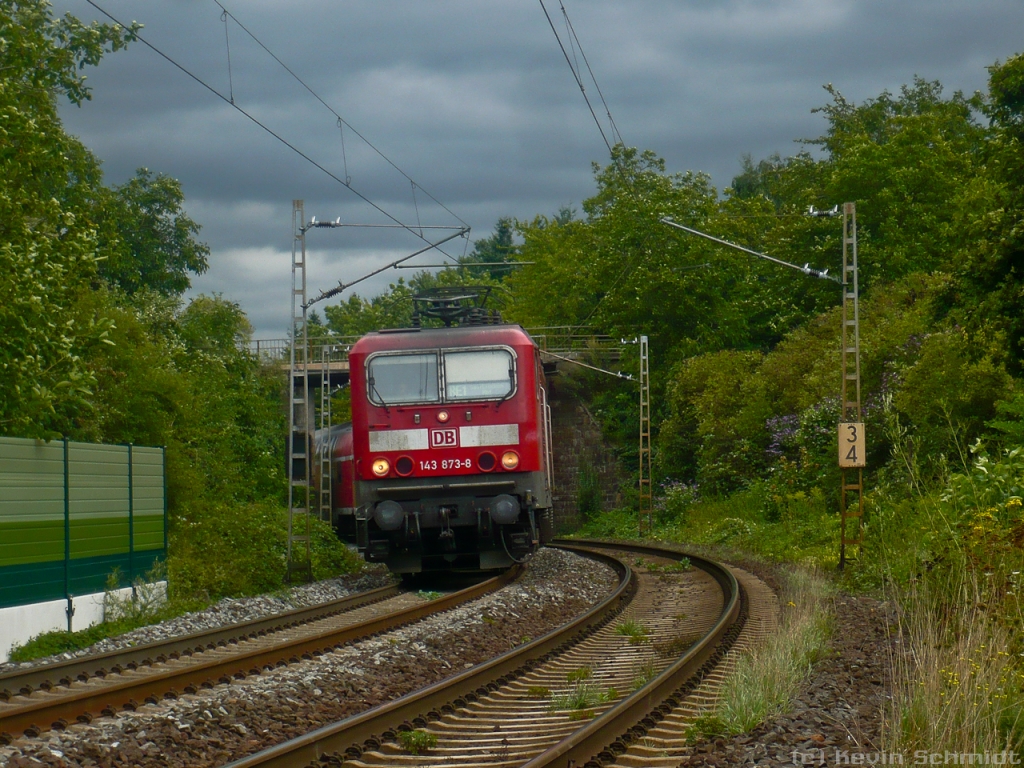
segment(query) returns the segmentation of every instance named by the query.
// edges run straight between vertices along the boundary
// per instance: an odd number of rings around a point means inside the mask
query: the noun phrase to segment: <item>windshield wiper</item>
[[[380,405],[384,407],[386,413],[390,416],[388,405],[375,386],[375,380],[372,376],[368,378],[371,394],[377,397]]]
[[[514,368],[510,365],[508,373],[509,375],[510,387],[508,393],[499,400],[496,405],[496,411],[499,409],[501,404],[512,397],[515,392],[515,373]]]

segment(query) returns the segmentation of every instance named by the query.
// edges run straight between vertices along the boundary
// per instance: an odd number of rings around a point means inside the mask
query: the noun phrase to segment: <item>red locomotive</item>
[[[414,327],[425,317],[440,318],[446,327],[384,330],[363,336],[349,351],[352,415],[351,438],[351,495],[343,488],[335,492],[336,504],[353,506],[357,546],[368,561],[385,563],[393,572],[406,574],[442,570],[488,570],[506,568],[533,552],[550,528],[551,498],[550,427],[544,373],[537,345],[519,325],[503,324],[493,310],[482,309],[481,292],[461,288],[437,290],[427,297],[419,297]],[[343,429],[335,428],[339,434],[335,477],[345,477]]]

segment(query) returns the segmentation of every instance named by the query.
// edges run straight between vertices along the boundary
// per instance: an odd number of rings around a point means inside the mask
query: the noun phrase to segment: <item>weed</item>
[[[610,687],[603,693],[603,698],[605,702],[610,702],[615,700],[619,697],[619,693],[616,688]]]
[[[638,690],[644,686],[658,674],[658,669],[653,658],[651,658],[634,666],[633,670],[632,687],[633,691]]]
[[[206,606],[205,602],[181,599],[168,601],[163,587],[154,583],[167,577],[162,563],[158,563],[144,577],[135,579],[132,595],[122,597],[119,593],[120,587],[120,574],[117,569],[108,576],[104,599],[105,618],[103,622],[76,632],[56,631],[42,633],[31,638],[24,645],[15,645],[10,651],[10,661],[22,662],[87,648],[104,639],[122,634],[159,621],[169,619]]]
[[[442,597],[442,593],[437,591],[420,590],[416,593],[418,597],[426,601],[431,601],[436,600]]]
[[[720,701],[712,715],[721,722],[727,733],[738,733],[748,731],[760,723],[784,713],[814,663],[822,658],[827,648],[831,625],[831,616],[828,603],[832,587],[819,576],[805,571],[794,570],[786,574],[780,599],[786,607],[780,628],[750,653],[740,656],[732,673],[723,682]]]
[[[415,730],[401,731],[398,735],[398,740],[402,748],[411,755],[418,755],[426,752],[436,746],[437,742],[437,734],[419,729]]]
[[[489,625],[492,625],[498,622],[496,619],[488,614],[484,613],[481,617],[483,622]]]
[[[682,557],[681,559],[669,564],[664,564],[651,561],[645,563],[647,570],[656,573],[680,573],[690,570],[692,566],[690,559],[687,557]]]
[[[590,667],[586,666],[582,666],[567,673],[566,677],[568,683],[579,682],[588,679],[592,677],[592,671]]]
[[[551,691],[547,687],[541,686],[530,686],[527,690],[527,697],[532,698],[538,698],[545,699],[551,697]]]
[[[113,621],[124,620],[131,624],[141,626],[155,620],[166,601],[166,589],[162,583],[167,579],[166,566],[158,560],[145,577],[137,577],[132,583],[131,593],[122,597],[120,587],[122,579],[120,568],[115,567],[107,578],[104,596],[104,618]]]
[[[551,711],[590,709],[601,702],[600,693],[592,683],[585,681],[581,681],[572,684],[568,689],[552,696],[551,703]]]
[[[616,633],[629,637],[631,644],[637,645],[645,643],[649,641],[649,632],[642,624],[633,618],[622,620],[616,627]]]
[[[955,753],[997,753],[1004,750],[1019,750],[1024,734],[1024,675],[1016,662],[1019,645],[1012,632],[986,615],[982,595],[986,586],[976,577],[962,576],[947,584],[919,588],[907,596],[899,643],[906,650],[893,659],[894,695],[884,715],[884,736],[887,749]]]
[[[725,722],[718,716],[712,713],[705,713],[697,717],[688,732],[688,741],[694,741],[700,738],[714,738],[725,735],[729,730]]]

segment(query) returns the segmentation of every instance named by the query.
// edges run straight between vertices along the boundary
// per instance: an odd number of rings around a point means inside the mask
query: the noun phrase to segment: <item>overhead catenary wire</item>
[[[246,117],[255,124],[326,175],[348,189],[362,200],[387,218],[429,244],[427,251],[440,245],[431,242],[414,228],[406,224],[364,195],[351,185],[346,183],[336,175],[237,104],[233,102],[212,86],[144,38],[136,32],[134,36],[137,40]],[[113,22],[126,29],[130,28],[92,0],[85,1]],[[468,226],[463,232],[468,231]]]
[[[668,217],[661,217],[660,222],[669,226],[706,239],[720,245],[735,249],[761,259],[766,260],[785,267],[799,271],[806,275],[841,283],[842,281],[837,277],[828,273],[828,269],[823,270],[811,267],[806,262],[802,267],[798,265],[745,247],[680,224]]]
[[[567,28],[572,37],[575,42],[575,47],[579,48],[580,54],[585,64],[603,105],[610,124],[613,136],[620,145],[625,143],[611,113],[610,108],[605,98],[587,57],[584,51],[569,17],[563,1],[559,0],[561,10],[565,20]]]
[[[604,369],[594,366],[544,350],[538,350],[541,354],[545,355],[598,372],[618,378],[632,381],[636,379],[630,374],[625,374],[621,372],[616,372]]]
[[[467,235],[470,228],[464,227],[457,232],[435,243],[431,243],[426,247],[418,250],[413,253],[392,262],[348,283],[341,282],[335,287],[322,292],[319,296],[309,301],[304,305],[304,309],[314,304],[332,297],[357,284],[389,269],[396,268],[404,262],[435,248],[439,250],[438,246],[457,237]]]
[[[610,154],[613,154],[612,145],[609,141],[586,92],[586,89],[580,76],[573,64],[550,15],[545,5],[544,0],[539,0],[541,7],[569,67],[584,98],[597,127],[606,146]]]
[[[467,222],[457,215],[409,175],[345,119],[309,85],[250,30],[218,0],[213,1],[258,45],[319,102],[337,118],[339,126],[348,128],[360,139],[400,174],[413,184],[435,203],[465,226],[469,226]],[[346,159],[345,172],[348,180],[347,160]],[[344,139],[342,134],[342,145],[344,155]]]

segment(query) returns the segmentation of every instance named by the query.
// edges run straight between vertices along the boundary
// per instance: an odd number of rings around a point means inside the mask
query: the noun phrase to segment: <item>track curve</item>
[[[539,639],[428,688],[230,764],[228,768],[290,768],[309,765],[383,766],[434,765],[454,766],[560,766],[610,763],[648,735],[727,655],[742,630],[746,607],[740,582],[727,566],[661,547],[588,541],[559,541],[559,546],[610,562],[620,574],[620,585],[607,599],[576,620]],[[413,759],[398,743],[401,731],[429,731],[437,743]],[[583,709],[565,705],[573,681],[592,680],[598,697]],[[631,693],[624,693],[638,669],[638,661],[649,679]],[[687,570],[672,565],[686,556],[695,567]],[[626,561],[639,556],[643,562],[640,574]],[[560,693],[549,690],[558,684],[567,690]],[[684,607],[701,614],[691,619]],[[635,632],[639,624],[646,634]]]

